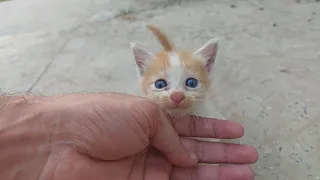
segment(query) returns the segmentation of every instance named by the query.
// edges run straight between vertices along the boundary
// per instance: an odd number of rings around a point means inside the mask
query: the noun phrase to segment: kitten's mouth
[[[166,108],[166,110],[169,114],[173,115],[182,116],[187,114],[188,110],[187,108],[181,108],[177,107],[173,108],[172,107],[170,108]]]
[[[171,106],[168,108],[173,109],[179,109],[183,110],[188,108],[190,107],[186,104],[182,103],[177,104],[173,103],[169,105]]]

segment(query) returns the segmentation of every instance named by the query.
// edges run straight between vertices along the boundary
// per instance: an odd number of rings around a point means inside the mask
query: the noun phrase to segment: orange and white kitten
[[[204,105],[211,83],[210,75],[212,72],[212,68],[217,54],[218,46],[218,38],[211,39],[199,49],[194,52],[176,50],[165,35],[156,27],[152,25],[146,25],[157,38],[164,48],[164,50],[154,54],[141,45],[134,43],[131,44],[134,58],[137,66],[138,74],[142,91],[145,96],[154,100],[164,109],[173,115],[181,115],[197,113],[200,111],[205,111],[206,106]]]

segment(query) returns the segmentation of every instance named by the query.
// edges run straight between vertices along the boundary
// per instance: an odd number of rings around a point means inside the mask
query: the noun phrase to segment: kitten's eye
[[[161,79],[159,80],[157,80],[154,84],[157,89],[161,89],[167,86],[167,82],[165,80]]]
[[[197,87],[198,83],[198,81],[196,79],[192,78],[188,78],[186,81],[186,86],[192,88],[193,88]]]

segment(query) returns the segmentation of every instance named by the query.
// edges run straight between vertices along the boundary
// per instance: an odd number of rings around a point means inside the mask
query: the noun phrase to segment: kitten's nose
[[[183,93],[181,92],[174,92],[170,95],[170,98],[175,104],[179,104],[185,97]]]

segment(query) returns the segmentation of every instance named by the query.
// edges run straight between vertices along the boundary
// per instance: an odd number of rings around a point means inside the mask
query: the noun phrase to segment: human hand
[[[212,179],[226,180],[230,179],[235,180],[246,180],[255,179],[252,170],[246,165],[213,166],[209,165],[197,165],[197,163],[220,163],[245,164],[254,163],[258,157],[257,152],[251,146],[206,142],[184,138],[178,136],[190,137],[195,136],[209,138],[237,138],[242,136],[244,128],[233,122],[198,117],[194,116],[176,119],[167,118],[154,103],[144,98],[114,94],[93,94],[89,95],[81,94],[72,94],[53,98],[36,98],[28,103],[32,110],[41,115],[41,121],[35,124],[39,125],[50,134],[50,145],[37,151],[37,156],[45,159],[38,158],[35,164],[37,168],[23,169],[21,179],[28,180],[32,177],[40,177],[44,179],[61,180],[65,179],[72,180],[92,179],[139,180],[159,179],[182,180],[188,179],[203,180]],[[29,122],[36,122],[35,117],[29,116],[20,126]],[[189,153],[197,155],[198,159],[192,159]],[[52,127],[51,131],[43,125]],[[0,173],[3,174],[2,168]]]

